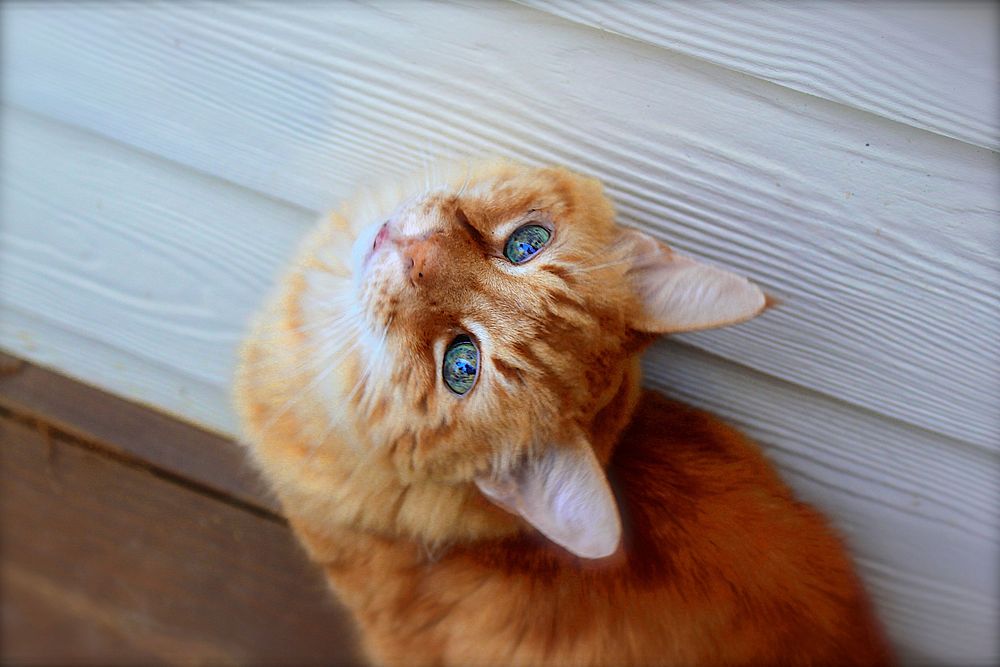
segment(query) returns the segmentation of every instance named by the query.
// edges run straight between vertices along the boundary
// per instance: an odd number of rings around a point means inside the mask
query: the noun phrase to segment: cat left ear
[[[627,229],[622,240],[629,249],[631,265],[628,274],[640,303],[641,311],[633,316],[632,325],[636,330],[662,334],[685,332],[736,324],[757,316],[771,303],[761,289],[745,278],[708,264],[704,264],[675,252],[667,245],[642,232]]]
[[[520,515],[549,539],[581,558],[603,558],[617,551],[621,536],[621,523],[616,503],[606,477],[589,444],[581,438],[571,446],[550,447],[539,458],[526,461],[510,472],[477,478],[475,483],[488,499],[507,510]]]

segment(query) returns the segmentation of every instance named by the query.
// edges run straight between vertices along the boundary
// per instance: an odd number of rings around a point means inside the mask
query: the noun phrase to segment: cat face
[[[409,200],[359,238],[355,271],[359,300],[374,337],[384,337],[388,363],[372,381],[396,414],[405,415],[390,438],[405,455],[399,458],[407,473],[457,479],[514,464],[569,428],[588,423],[615,392],[638,340],[626,321],[634,300],[622,277],[628,268],[621,254],[621,232],[614,224],[612,210],[598,183],[557,169],[530,169],[495,164],[471,174],[464,188],[462,182]]]
[[[348,370],[341,373],[342,399],[337,409],[348,411],[370,447],[384,448],[403,481],[457,484],[474,482],[495,503],[522,515],[549,537],[578,554],[592,557],[609,554],[618,543],[618,515],[593,444],[603,411],[636,383],[635,356],[654,334],[716,326],[750,318],[764,308],[764,295],[746,280],[679,256],[649,236],[616,226],[613,211],[598,182],[557,168],[529,168],[503,162],[478,166],[406,200],[361,231],[353,248],[351,297],[360,315],[360,343],[346,353]]]

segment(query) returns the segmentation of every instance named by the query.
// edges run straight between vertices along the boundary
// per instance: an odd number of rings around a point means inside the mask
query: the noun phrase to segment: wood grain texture
[[[229,439],[208,432],[153,409],[138,405],[11,356],[0,353],[0,407],[25,418],[40,420],[66,433],[90,442],[97,442],[110,453],[152,468],[229,499],[277,515],[280,511],[278,502],[266,489],[264,482],[250,465],[246,450]]]
[[[743,327],[688,338],[697,347],[854,404],[995,450],[1000,446],[1000,350],[991,342],[1000,326],[1000,267],[997,224],[998,159],[996,154],[697,61],[514,5],[337,5],[6,6],[4,10],[4,96],[8,102],[95,132],[311,210],[320,210],[365,181],[419,168],[424,153],[505,153],[530,161],[556,161],[596,174],[607,183],[625,222],[651,230],[688,252],[737,268],[785,300],[785,307]],[[26,183],[52,178],[18,163]],[[225,226],[198,220],[206,236]]]
[[[114,339],[107,342],[93,335],[89,331],[64,327],[48,319],[14,308],[6,294],[0,312],[0,348],[81,381],[124,397],[133,402],[151,407],[218,433],[236,434],[236,419],[230,407],[228,392],[216,383],[210,383],[187,375],[171,364],[159,363],[147,354],[132,354],[116,346]],[[173,348],[178,356],[189,350],[183,344]],[[224,353],[235,357],[235,350],[226,349]],[[69,302],[73,295],[64,295]]]
[[[531,161],[563,162],[604,178],[626,222],[651,230],[693,254],[739,268],[785,300],[785,305],[755,323],[659,346],[647,364],[650,381],[732,420],[760,439],[795,489],[832,515],[848,536],[896,643],[914,660],[991,664],[1000,660],[997,638],[997,459],[1000,415],[998,165],[995,154],[527,9],[501,6],[194,5],[2,5],[4,101],[32,112],[5,110],[0,139],[0,346],[118,393],[228,434],[236,429],[227,398],[234,343],[280,266],[317,212],[367,180],[419,168],[425,154],[499,152]]]
[[[217,391],[232,376],[237,346],[248,320],[314,216],[306,211],[247,193],[238,188],[79,132],[10,112],[3,115],[4,140],[0,240],[0,281],[4,287],[0,326],[9,345],[37,361],[52,364],[54,360],[31,353],[40,335],[49,338],[48,352],[74,354],[73,340],[59,341],[60,328],[95,341],[103,358],[85,357],[64,371],[125,394],[226,433],[235,432],[235,419]],[[162,369],[178,370],[188,378],[184,385],[173,385]]]
[[[721,362],[685,345],[659,344],[646,360],[650,383],[678,397],[724,415],[767,445],[768,454],[805,500],[831,510],[836,524],[846,535],[880,611],[905,656],[916,662],[946,658],[972,664],[990,655],[998,615],[995,600],[981,593],[996,588],[998,547],[995,532],[1000,498],[997,462],[973,447],[957,452],[948,443],[903,425],[888,423],[874,415],[847,411],[826,397],[783,389],[777,380],[749,377],[735,364]],[[199,468],[164,457],[149,441],[173,445],[181,457],[196,447],[224,449],[232,443],[167,419],[155,411],[129,404],[7,356],[0,358],[0,404],[86,438],[100,438],[102,449],[124,450],[137,456],[152,455],[142,466],[151,465],[211,489],[230,489],[234,471],[211,466]],[[49,608],[44,603],[52,586],[42,580],[19,578],[15,583],[43,589],[40,598],[16,599],[22,615],[37,614],[47,632],[93,635],[93,616],[115,625],[116,612],[81,595],[59,597],[61,606]],[[797,411],[810,415],[799,431],[794,430]],[[940,480],[955,480],[949,494],[940,494]],[[138,661],[129,650],[115,654],[128,663]],[[118,640],[98,632],[100,641]],[[140,440],[133,445],[125,441],[133,436]],[[79,614],[92,619],[83,625]],[[72,646],[85,652],[97,649]]]
[[[907,124],[995,150],[1000,149],[1000,72],[997,68],[1000,20],[996,2],[941,2],[867,3],[808,0],[795,2],[700,0],[680,2],[668,0],[518,0],[524,4],[580,23],[616,33]]]
[[[0,418],[0,536],[2,540],[0,619],[0,659],[5,664],[212,664],[217,665],[358,664],[352,627],[345,611],[328,596],[320,575],[310,567],[286,526],[215,501],[57,437],[49,437],[9,418]]]
[[[197,395],[199,413],[221,430],[235,424],[228,407],[228,384],[240,325],[269,286],[271,274],[293,247],[296,234],[281,235],[284,228],[305,229],[309,214],[185,170],[99,138],[19,112],[7,113],[12,147],[26,136],[39,154],[59,157],[38,166],[39,174],[59,179],[62,200],[36,195],[56,211],[32,208],[20,218],[32,222],[24,237],[38,241],[48,254],[28,257],[29,262],[0,263],[10,309],[0,319],[8,328],[2,343],[117,392],[157,401],[175,413],[192,416],[191,406],[177,397]],[[850,538],[895,641],[907,655],[938,658],[993,656],[996,603],[980,592],[996,587],[998,501],[996,456],[978,448],[861,410],[673,342],[656,348],[646,365],[651,382],[738,423],[759,438],[797,490],[833,516]],[[142,266],[185,265],[187,285],[214,285],[205,301],[188,300],[207,335],[173,335],[169,318],[151,317],[159,305],[183,301],[173,280],[142,280]],[[252,267],[263,272],[248,285],[219,275],[210,258],[219,255],[233,267]],[[107,188],[74,185],[79,173],[120,186],[124,194],[97,207],[93,198]],[[177,220],[193,219],[210,203],[214,228],[202,238],[178,227]],[[108,231],[85,246],[62,230],[65,219]],[[143,258],[135,274],[123,273],[118,257]],[[128,299],[128,290],[141,280],[145,298]],[[185,242],[204,253],[197,262],[186,257]],[[44,276],[35,275],[34,266],[46,260],[50,265]],[[246,212],[262,210],[273,218],[246,218]],[[55,323],[42,319],[49,313],[69,313]],[[258,220],[252,236],[242,234],[252,220]],[[135,234],[135,218],[142,215],[142,234]],[[41,302],[46,306],[36,317],[27,315]],[[268,239],[265,249],[248,239]],[[156,245],[160,238],[175,238],[173,243]]]

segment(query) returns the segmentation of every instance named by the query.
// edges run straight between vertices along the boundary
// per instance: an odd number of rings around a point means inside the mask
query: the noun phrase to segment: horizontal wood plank
[[[3,115],[4,140],[0,238],[0,282],[5,286],[0,324],[7,346],[43,364],[58,365],[57,360],[32,351],[45,336],[49,353],[74,354],[74,340],[60,338],[62,330],[93,340],[99,351],[62,370],[109,389],[122,390],[133,399],[153,404],[221,432],[232,434],[237,428],[227,401],[217,390],[232,377],[238,343],[249,319],[314,216],[306,210],[280,203],[77,131],[7,110]],[[164,369],[179,370],[188,378],[182,385],[172,384]]]
[[[995,450],[999,446],[1000,351],[990,342],[1000,328],[1000,265],[997,251],[998,155],[639,43],[597,32],[517,5],[346,6],[328,5],[4,6],[4,96],[8,102],[93,131],[316,212],[366,181],[410,170],[429,153],[505,153],[530,161],[561,162],[604,178],[625,222],[648,229],[693,254],[737,268],[785,300],[785,306],[744,327],[688,337],[693,345],[839,399]],[[127,168],[102,154],[86,155],[92,180],[43,159],[59,153],[36,133],[5,151],[20,154],[11,190],[23,194],[4,219],[40,219],[43,207],[65,226],[69,212],[95,215],[96,175]],[[146,271],[173,276],[194,261],[219,271],[197,291],[202,296],[231,274],[261,276],[258,265],[229,261],[252,234],[230,232],[222,189],[202,205],[178,192],[165,193],[172,207],[184,209],[189,232],[129,241],[156,243],[161,255],[186,234],[197,240],[184,264],[158,261]],[[303,214],[292,206],[288,212],[245,211],[252,229],[287,232]],[[132,175],[126,182],[141,198],[118,192],[134,215],[157,215],[144,202],[162,182]],[[27,238],[18,249],[22,268],[42,280],[38,244]],[[185,311],[167,312],[174,335],[193,332]],[[45,197],[58,177],[64,201]],[[201,356],[196,364],[203,370],[225,362]],[[180,274],[175,281],[177,298],[191,288]],[[273,266],[279,253],[262,250],[263,264]],[[507,39],[496,41],[495,26],[504,24]],[[289,221],[267,227],[264,218]]]
[[[210,382],[185,374],[169,362],[161,363],[147,355],[130,353],[111,341],[105,342],[92,336],[89,331],[64,326],[49,319],[19,310],[10,305],[9,300],[0,309],[0,348],[85,383],[119,395],[137,404],[148,406],[211,431],[232,436],[238,431],[227,388],[221,387],[217,378]],[[189,351],[187,345],[181,345],[179,355]],[[233,356],[234,352],[226,348],[223,353]]]
[[[636,43],[516,7],[390,6],[8,6],[1,8],[3,99],[68,125],[64,126],[16,111],[3,116],[0,176],[0,346],[226,434],[236,432],[227,397],[234,349],[245,321],[313,216],[364,181],[418,168],[428,153],[499,152],[531,161],[564,162],[604,178],[626,222],[652,230],[689,252],[739,268],[785,299],[785,305],[754,324],[659,346],[646,365],[650,382],[732,419],[760,439],[796,490],[831,514],[848,536],[896,643],[914,660],[991,664],[1000,660],[997,638],[997,492],[1000,407],[997,202],[998,156]],[[206,469],[227,464],[213,453]]]
[[[996,2],[855,2],[750,0],[741,2],[653,0],[518,0],[527,5],[590,26],[616,33],[888,118],[994,150],[1000,149],[1000,72],[997,68],[1000,18]]]
[[[20,256],[34,261],[2,261],[6,307],[0,317],[1,344],[116,391],[224,429],[236,427],[227,400],[231,365],[244,320],[267,290],[273,274],[312,218],[308,211],[275,202],[79,132],[15,112],[20,128],[34,127],[31,146],[44,148],[41,154],[60,156],[47,164],[70,203],[46,198],[39,189],[22,219]],[[891,421],[672,342],[656,351],[647,364],[650,380],[747,427],[765,443],[794,487],[832,515],[849,535],[896,642],[913,655],[939,658],[993,656],[995,603],[975,592],[992,589],[996,574],[996,457],[956,440]],[[191,264],[184,244],[204,206],[212,205],[214,228],[193,246],[205,258]],[[94,201],[101,188],[72,184],[79,173],[123,186],[121,196]],[[145,279],[148,265],[168,266],[165,280]],[[233,272],[247,270],[236,281],[211,263],[223,256]],[[182,329],[171,317],[155,317],[160,300],[163,312],[183,309]],[[80,221],[95,232],[66,234],[67,220]],[[24,193],[13,187],[3,206],[26,200]],[[184,296],[211,293],[204,301]],[[950,608],[947,617],[940,616],[942,603]],[[142,298],[133,296],[137,285],[142,285]],[[263,213],[277,216],[273,227]],[[139,235],[133,220],[144,220]],[[47,262],[43,275],[34,271]]]
[[[828,398],[757,375],[684,345],[668,342],[655,347],[646,360],[647,381],[668,393],[718,413],[759,440],[782,474],[803,497],[828,513],[847,538],[893,639],[903,654],[918,661],[962,658],[972,664],[994,656],[1000,615],[995,598],[981,592],[997,588],[1000,544],[995,528],[1000,522],[1000,466],[995,456],[908,426],[848,408]],[[99,410],[95,419],[78,417],[60,401],[31,390],[31,382],[8,384],[14,372],[7,372],[7,381],[0,380],[0,403],[40,418],[54,409],[54,421],[77,434],[102,433],[118,443],[116,411]],[[166,469],[212,489],[228,489],[239,472],[209,467],[202,471],[185,464]],[[150,431],[154,441],[162,418],[146,408],[128,405],[124,418],[125,428]],[[57,379],[31,365],[19,369],[27,377]],[[230,445],[203,433],[196,441],[215,447]],[[95,391],[80,387],[58,392],[71,396]],[[80,401],[85,405],[99,403],[99,396]],[[184,434],[189,427],[177,425],[176,431]],[[18,368],[8,358],[7,368]],[[175,443],[182,452],[186,443]]]
[[[280,511],[278,502],[266,489],[264,482],[250,466],[246,451],[228,438],[221,437],[162,413],[82,384],[62,375],[0,352],[0,407],[22,416],[40,420],[71,435],[93,442],[99,442],[101,447],[132,460],[178,477],[236,501],[276,514]]]
[[[0,418],[0,536],[3,546],[0,568],[3,595],[0,599],[0,659],[5,664],[220,664],[246,665],[309,664],[360,664],[350,619],[326,592],[321,576],[308,563],[286,526],[206,497],[9,418]]]

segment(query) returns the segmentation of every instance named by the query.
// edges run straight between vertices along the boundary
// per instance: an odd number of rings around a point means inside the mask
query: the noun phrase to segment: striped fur
[[[599,182],[556,168],[537,169],[495,162],[441,169],[431,177],[364,197],[319,222],[257,321],[245,345],[235,393],[252,455],[280,498],[297,533],[361,624],[371,657],[382,664],[522,665],[677,664],[881,664],[889,660],[865,597],[842,548],[816,513],[796,502],[750,443],[707,416],[641,393],[637,356],[655,335],[635,323],[650,320],[631,273],[636,264],[634,235],[618,227]],[[566,440],[569,433],[582,434],[611,476],[626,527],[624,544],[614,557],[591,562],[574,557],[538,537],[522,520],[487,501],[473,483],[477,478],[507,474]],[[475,388],[460,398],[443,386],[440,370],[445,347],[458,333],[472,336],[479,346],[482,360]],[[554,235],[546,248],[523,266],[508,262],[501,251],[510,232],[528,221],[550,226]]]

